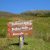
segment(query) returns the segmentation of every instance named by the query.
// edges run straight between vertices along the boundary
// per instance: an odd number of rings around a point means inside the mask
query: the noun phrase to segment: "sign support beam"
[[[19,45],[20,49],[22,49],[24,45],[24,36],[22,32],[21,32],[19,36]]]

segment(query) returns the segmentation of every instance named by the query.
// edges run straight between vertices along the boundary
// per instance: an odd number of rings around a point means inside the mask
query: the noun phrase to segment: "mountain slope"
[[[44,17],[42,16],[46,17],[44,16],[50,16],[50,10],[35,10],[33,11],[29,11],[21,13],[22,15],[26,15],[35,16],[39,16]]]
[[[35,17],[39,16],[42,17],[46,17],[50,16],[50,10],[34,10],[30,11],[27,11],[19,14],[15,14],[8,12],[0,11],[0,17],[5,16],[5,17],[9,17],[20,16],[24,15],[29,16],[37,16]]]

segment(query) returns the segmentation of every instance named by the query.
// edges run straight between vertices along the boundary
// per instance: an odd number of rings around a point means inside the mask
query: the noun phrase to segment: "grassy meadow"
[[[21,20],[30,20],[31,18],[33,25],[32,23],[33,29],[33,31],[32,36],[25,36],[25,42],[29,45],[24,45],[22,49],[23,50],[50,50],[50,17],[36,17],[30,16],[32,17],[28,16],[27,16],[23,15],[26,17],[20,16],[22,17],[7,17],[9,18],[5,17],[1,17],[0,20],[0,50],[21,50],[18,45],[11,45],[19,42],[18,40],[18,37],[17,36],[9,39],[7,36],[7,23],[8,21]]]

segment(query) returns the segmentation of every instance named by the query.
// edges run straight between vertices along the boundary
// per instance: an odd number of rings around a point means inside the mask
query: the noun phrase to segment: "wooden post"
[[[19,45],[20,49],[22,49],[24,45],[24,35],[22,34],[20,35],[19,36]]]

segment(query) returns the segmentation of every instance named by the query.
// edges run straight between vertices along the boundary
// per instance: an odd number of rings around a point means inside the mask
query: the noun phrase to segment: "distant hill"
[[[22,15],[26,15],[35,16],[42,16],[40,17],[45,16],[50,16],[50,10],[32,10],[34,11],[29,11],[21,13]]]
[[[12,17],[17,15],[18,14],[14,14],[9,12],[0,11],[0,17]]]
[[[27,11],[19,14],[15,14],[8,12],[0,11],[0,17],[4,17],[2,16],[9,17],[19,16],[23,15],[30,16],[42,17],[49,17],[50,15],[50,10],[33,10],[31,11]]]

